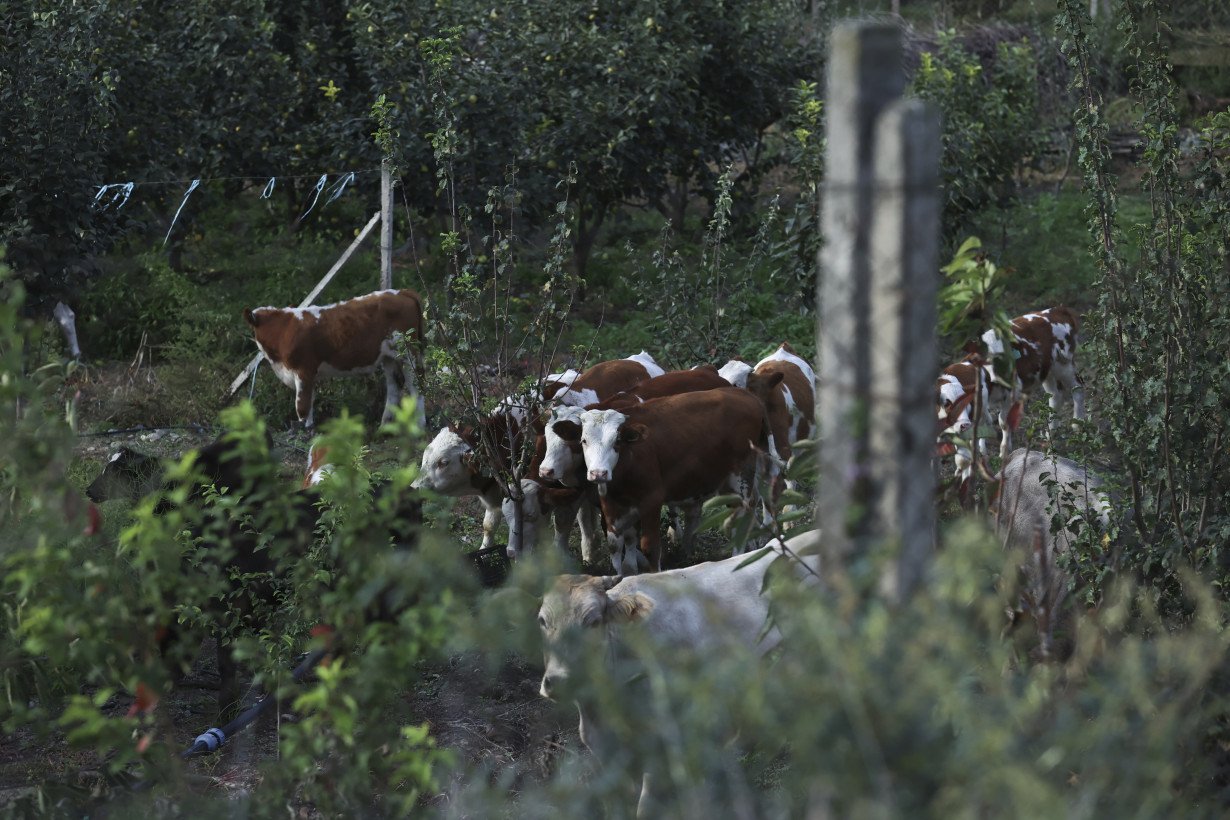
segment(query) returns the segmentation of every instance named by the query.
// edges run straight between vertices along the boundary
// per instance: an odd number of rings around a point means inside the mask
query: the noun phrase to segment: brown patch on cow
[[[628,359],[620,359],[597,363],[585,371],[572,383],[571,389],[579,393],[585,389],[593,390],[600,402],[622,392],[630,390],[650,378],[647,369],[639,362]]]

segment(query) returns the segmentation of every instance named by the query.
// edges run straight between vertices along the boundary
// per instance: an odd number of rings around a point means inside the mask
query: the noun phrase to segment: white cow
[[[608,660],[608,669],[621,683],[642,677],[643,669],[627,647],[626,632],[636,629],[657,648],[657,661],[667,664],[685,654],[742,651],[764,654],[780,643],[780,632],[768,623],[770,600],[763,592],[768,569],[786,560],[796,577],[811,585],[819,581],[819,556],[783,559],[782,543],[775,540],[766,545],[776,553],[741,568],[742,556],[651,574],[622,577],[559,576],[545,596],[537,617],[544,642],[545,670],[539,693],[546,698],[569,694],[573,659],[589,643],[591,651],[601,651]],[[579,704],[581,742],[602,755],[601,718],[584,713]],[[785,545],[791,552],[812,551],[819,538],[817,530],[789,539]],[[638,816],[643,816],[650,787],[649,773],[643,776]]]
[[[1072,580],[1055,560],[1070,551],[1081,530],[1092,525],[1096,532],[1108,533],[1111,523],[1111,500],[1100,477],[1079,463],[1065,458],[1020,448],[1010,454],[1000,474],[999,493],[992,507],[997,530],[1008,547],[1025,550],[1028,556],[1022,572],[1024,583],[1023,598],[1027,609],[1037,623],[1044,653],[1051,655],[1054,629],[1063,617],[1062,606]]]

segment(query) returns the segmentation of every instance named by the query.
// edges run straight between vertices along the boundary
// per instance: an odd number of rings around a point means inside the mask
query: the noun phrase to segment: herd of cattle
[[[815,530],[786,543],[768,542],[775,556],[735,572],[745,561],[739,556],[662,572],[661,511],[672,510],[676,538],[686,557],[698,522],[701,502],[716,493],[737,493],[754,515],[768,502],[758,488],[774,493],[786,483],[783,468],[800,442],[813,436],[818,378],[811,365],[784,343],[755,365],[738,360],[667,372],[646,352],[548,376],[537,385],[531,402],[509,397],[473,425],[450,425],[439,431],[425,449],[415,487],[448,496],[476,496],[483,506],[483,549],[492,550],[500,517],[508,523],[510,557],[535,544],[541,519],[553,518],[557,546],[566,548],[574,520],[580,529],[582,557],[589,566],[609,560],[615,576],[561,576],[544,598],[538,619],[548,648],[541,693],[552,697],[568,677],[568,663],[552,651],[559,634],[572,627],[638,622],[666,646],[704,647],[710,640],[731,640],[754,651],[765,651],[777,640],[776,631],[763,631],[767,605],[760,593],[766,569],[789,550],[797,553],[821,537]],[[1076,372],[1078,317],[1068,308],[1056,307],[1013,320],[1014,375],[998,378],[982,354],[973,354],[943,369],[936,383],[937,436],[942,439],[1000,427],[1003,463],[998,512],[1009,542],[1039,551],[1047,562],[1066,547],[1070,530],[1052,527],[1053,502],[1042,478],[1083,490],[1088,514],[1105,524],[1109,503],[1095,477],[1074,461],[1012,449],[1013,407],[1040,384],[1050,396],[1052,408],[1071,398],[1076,418],[1084,417],[1083,393]],[[319,377],[385,370],[387,388],[386,417],[398,400],[398,373],[412,394],[422,382],[423,303],[414,291],[380,291],[334,305],[303,309],[258,308],[244,313],[258,346],[281,381],[295,390],[297,417],[311,426],[313,387]],[[156,462],[124,450],[113,457],[88,493],[95,501],[157,490],[161,471]],[[302,485],[307,490],[331,472],[326,451],[313,449]],[[521,452],[533,454],[516,488],[496,479]],[[238,532],[234,561],[258,562]],[[794,568],[802,577],[819,577],[815,557]],[[957,467],[967,474],[976,456],[960,447]],[[984,339],[988,354],[1003,352],[1002,340],[990,333]],[[416,498],[405,508],[416,524],[422,509]],[[234,676],[229,657],[224,677]],[[205,480],[222,481],[217,470]],[[1062,591],[1047,592],[1052,603]]]

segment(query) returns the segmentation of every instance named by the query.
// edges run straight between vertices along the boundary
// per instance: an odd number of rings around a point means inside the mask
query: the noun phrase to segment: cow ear
[[[770,390],[775,387],[780,383],[781,383],[784,377],[784,373],[780,372],[775,372],[770,375],[767,381],[767,385]]]
[[[250,327],[255,328],[259,326],[259,317],[250,309],[244,309],[243,316],[245,321]]]
[[[981,351],[980,347],[977,342],[970,340],[962,348],[963,352],[969,355],[980,355]]]
[[[576,442],[580,440],[582,431],[581,426],[572,421],[566,420],[561,420],[555,422],[552,426],[553,431],[564,441],[572,442]]]
[[[564,382],[552,381],[545,383],[542,389],[542,396],[544,400],[549,401],[553,400],[556,395],[566,386]]]
[[[634,622],[643,619],[652,611],[654,604],[648,597],[640,592],[614,596],[606,595],[608,603],[603,614],[603,620],[608,623]]]
[[[620,429],[619,436],[619,440],[624,443],[633,443],[642,439],[648,431],[645,425],[639,423],[631,422],[623,425]]]

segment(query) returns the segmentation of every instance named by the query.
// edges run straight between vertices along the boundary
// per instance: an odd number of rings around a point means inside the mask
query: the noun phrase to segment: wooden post
[[[901,548],[901,563],[893,562],[884,575],[886,592],[903,598],[920,574],[934,542],[931,458],[935,435],[931,393],[936,373],[935,328],[936,249],[938,238],[938,118],[920,103],[899,102],[906,83],[900,29],[887,24],[846,22],[836,25],[831,40],[828,84],[826,177],[823,210],[824,247],[820,253],[818,351],[820,443],[817,514],[827,575],[836,580],[845,574],[849,561],[866,557],[872,544],[887,542]]]
[[[382,161],[381,180],[381,210],[382,218],[381,241],[381,270],[380,289],[385,290],[392,288],[393,211],[393,186],[390,161],[387,157]]]
[[[903,602],[923,576],[935,544],[935,473],[933,463],[936,432],[934,389],[938,368],[937,324],[938,250],[940,227],[940,125],[938,112],[920,100],[899,100],[883,113],[876,130],[876,197],[872,228],[871,326],[875,329],[872,357],[872,384],[876,386],[870,404],[871,466],[876,502],[869,528],[872,534],[898,544],[897,560],[884,567],[880,591],[892,600]]]

